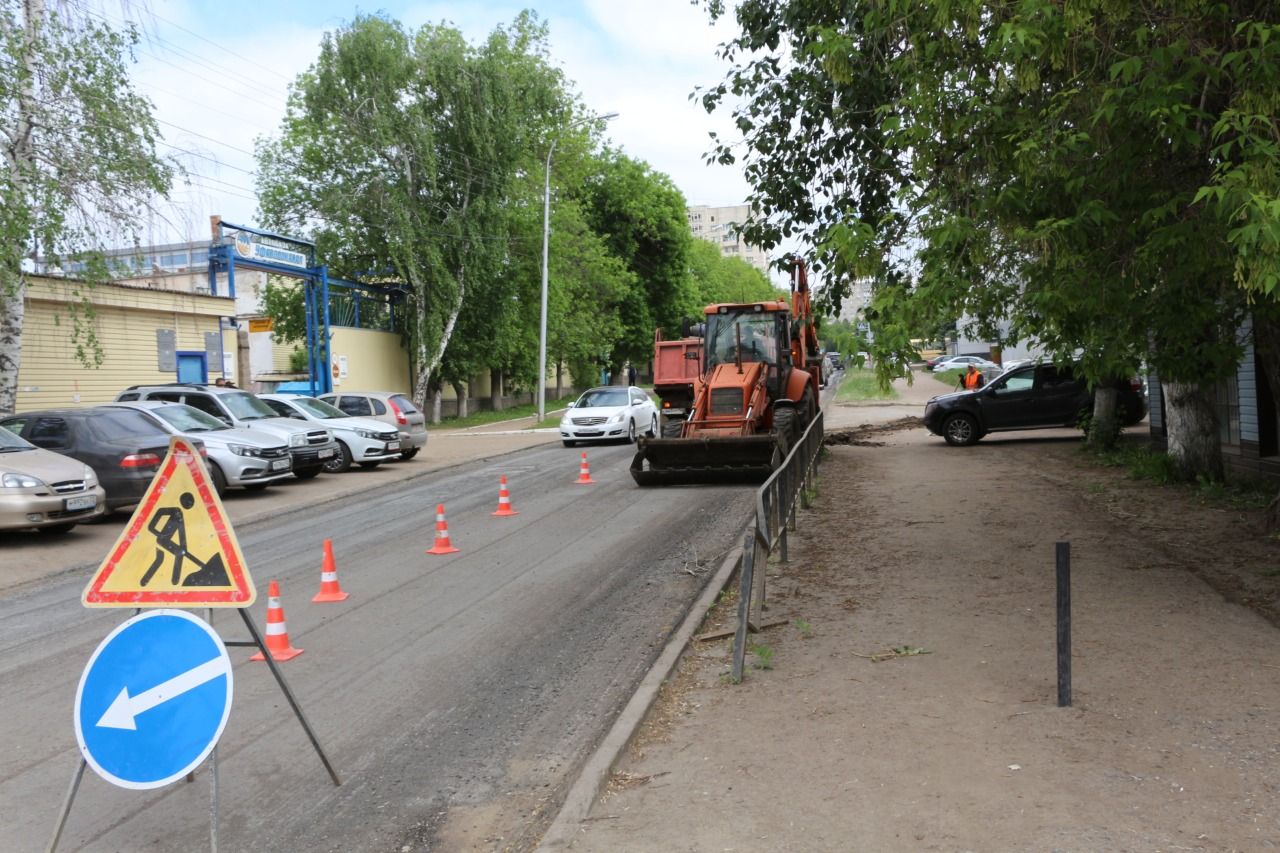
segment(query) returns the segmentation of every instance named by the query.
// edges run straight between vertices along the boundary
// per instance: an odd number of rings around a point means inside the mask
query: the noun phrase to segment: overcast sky
[[[552,61],[560,65],[588,108],[598,113],[619,112],[606,131],[609,142],[671,177],[690,204],[741,204],[748,190],[739,168],[704,165],[709,130],[732,139],[732,124],[727,114],[708,115],[688,97],[695,88],[721,82],[726,66],[715,55],[717,46],[732,35],[732,22],[711,26],[703,9],[685,0],[552,0],[427,3],[387,1],[366,7],[336,0],[223,0],[217,3],[152,1],[127,7],[143,33],[132,75],[135,87],[153,101],[166,144],[161,151],[179,156],[190,171],[190,186],[175,186],[172,216],[150,223],[144,242],[155,243],[206,238],[211,213],[238,224],[256,225],[253,140],[278,133],[289,84],[314,61],[322,35],[350,21],[357,12],[383,12],[411,28],[448,20],[474,42],[486,36],[496,25],[510,23],[521,9],[531,8],[549,24]],[[119,6],[104,15],[118,24]]]

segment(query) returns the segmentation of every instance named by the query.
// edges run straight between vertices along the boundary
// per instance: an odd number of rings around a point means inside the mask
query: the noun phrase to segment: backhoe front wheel
[[[784,448],[784,452],[788,451],[795,442],[797,427],[797,411],[790,407],[782,407],[774,410],[773,418],[774,428]]]

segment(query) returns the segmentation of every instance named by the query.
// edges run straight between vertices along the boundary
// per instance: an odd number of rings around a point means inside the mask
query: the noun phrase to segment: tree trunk
[[[454,390],[457,397],[457,417],[464,418],[468,416],[468,388],[466,383],[454,381],[450,383]]]
[[[440,424],[442,421],[442,389],[438,387],[432,390],[432,405],[431,409],[432,413],[432,424]]]
[[[1168,453],[1175,465],[1179,476],[1186,480],[1206,479],[1220,482],[1223,478],[1223,464],[1216,412],[1212,390],[1201,385],[1168,381],[1163,381],[1162,386],[1165,400],[1168,441]]]
[[[37,43],[44,24],[45,0],[24,0],[24,40],[21,58],[23,73],[16,102],[16,119],[12,136],[8,145],[0,147],[6,153],[5,164],[10,183],[17,198],[26,200],[31,174],[35,167],[34,128],[32,117],[36,101],[36,83],[41,73],[37,58]],[[0,416],[16,412],[16,398],[22,349],[22,332],[25,315],[26,278],[19,262],[11,268],[0,269]]]
[[[491,368],[491,407],[493,411],[501,411],[503,407],[502,403],[503,391],[503,373],[501,369],[497,368]]]
[[[1115,445],[1119,436],[1119,426],[1116,409],[1117,395],[1117,388],[1100,386],[1095,390],[1094,404],[1086,437],[1087,444],[1094,449],[1109,449]]]
[[[556,373],[555,398],[557,401],[563,398],[564,394],[563,389],[563,378],[564,366],[562,361],[557,360],[556,365]]]

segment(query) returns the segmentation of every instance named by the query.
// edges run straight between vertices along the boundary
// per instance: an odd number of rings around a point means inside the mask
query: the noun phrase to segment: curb
[[[737,546],[728,553],[717,572],[708,583],[641,682],[595,751],[584,763],[575,782],[571,786],[558,814],[535,849],[536,853],[565,850],[571,847],[616,762],[630,743],[657,697],[659,690],[681,659],[693,635],[740,563],[743,548]]]

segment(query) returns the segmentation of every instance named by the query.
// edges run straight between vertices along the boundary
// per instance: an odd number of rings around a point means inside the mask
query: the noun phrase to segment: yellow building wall
[[[332,327],[331,351],[333,363],[339,365],[339,376],[334,379],[334,390],[361,391],[394,391],[410,393],[410,375],[409,360],[398,333],[342,327]],[[342,369],[345,364],[345,376]]]
[[[176,371],[159,371],[156,329],[174,329],[176,351],[204,351],[204,333],[218,331],[221,317],[234,314],[234,299],[106,284],[92,286],[65,279],[32,278],[28,286],[16,407],[19,412],[47,408],[108,403],[129,384],[176,382]],[[96,335],[102,351],[102,364],[97,367],[85,367],[76,357],[72,334],[74,320],[68,308],[80,300],[76,289],[86,292],[93,307],[93,317],[79,316],[80,326]],[[236,336],[233,330],[222,332],[224,353],[230,355],[230,377],[235,378]],[[209,381],[223,374],[223,364],[208,363]]]

